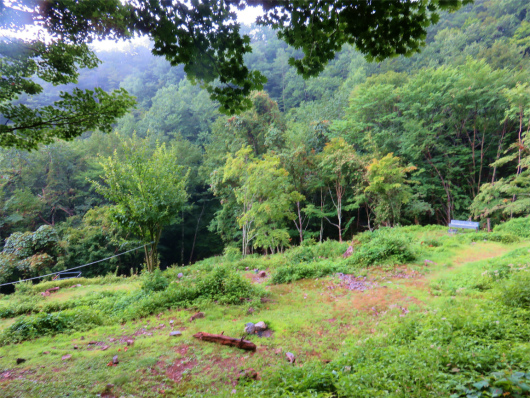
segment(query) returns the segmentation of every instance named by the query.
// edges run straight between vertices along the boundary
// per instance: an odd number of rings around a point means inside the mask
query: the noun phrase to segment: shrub
[[[365,267],[374,265],[395,264],[402,264],[416,260],[416,254],[412,251],[406,238],[393,231],[389,231],[385,228],[383,228],[370,234],[364,233],[361,240],[362,244],[358,247],[351,257],[347,259],[348,263],[356,266]]]
[[[512,243],[519,242],[520,238],[517,236],[511,234],[498,232],[490,232],[492,233],[484,232],[477,232],[475,233],[468,233],[464,235],[464,239],[471,242],[488,241],[498,242],[507,244]]]
[[[323,259],[334,258],[340,257],[348,248],[349,244],[345,242],[340,242],[332,240],[328,240],[322,243],[302,245],[291,249],[286,252],[285,255],[286,260],[290,262],[297,263],[319,261]]]
[[[236,272],[232,271],[226,267],[219,266],[203,278],[201,278],[197,284],[197,289],[201,298],[204,298],[217,301],[223,304],[236,304],[241,303],[244,299],[262,295],[262,293],[246,279]]]
[[[147,272],[143,273],[142,278],[142,282],[141,287],[143,291],[148,292],[155,292],[164,290],[169,286],[169,282],[160,269],[156,268],[153,272]]]
[[[103,324],[103,320],[98,311],[96,311],[88,307],[78,307],[78,308],[51,314],[41,313],[29,316],[23,316],[5,330],[0,336],[0,345],[5,345],[10,343],[14,343],[44,335],[50,335],[77,330],[86,330]]]
[[[501,288],[501,293],[500,298],[505,305],[515,307],[530,308],[530,272],[526,271],[517,273],[507,280]]]
[[[340,272],[347,273],[350,271],[350,267],[343,262],[319,261],[321,262],[317,262],[298,264],[293,264],[277,268],[273,274],[271,280],[273,284],[291,283],[297,280],[320,277]]]
[[[496,233],[510,234],[522,238],[530,238],[530,217],[522,217],[520,218],[515,218],[494,227],[493,231]]]

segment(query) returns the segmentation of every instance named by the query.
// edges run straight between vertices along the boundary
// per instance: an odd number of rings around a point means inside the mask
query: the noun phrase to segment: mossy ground
[[[476,289],[456,288],[454,295],[447,297],[447,286],[439,287],[442,282],[453,283],[481,272],[485,260],[503,255],[528,243],[505,244],[494,242],[465,243],[457,237],[446,238],[443,230],[415,232],[414,237],[421,249],[416,263],[397,266],[389,265],[358,271],[373,283],[373,287],[363,292],[343,289],[337,276],[298,281],[291,284],[271,285],[268,278],[260,279],[251,271],[239,271],[253,281],[265,285],[270,294],[259,307],[250,309],[246,306],[224,306],[213,304],[182,310],[169,310],[134,321],[95,328],[89,331],[43,337],[30,341],[0,347],[0,385],[3,397],[87,397],[91,396],[118,397],[142,397],[196,395],[228,396],[239,390],[238,377],[241,371],[252,368],[264,379],[281,370],[286,363],[285,352],[292,352],[296,357],[296,367],[337,360],[345,349],[370,336],[389,333],[406,318],[447,306],[447,299],[473,303],[481,299],[482,293]],[[265,321],[273,333],[270,337],[249,336],[258,348],[252,353],[197,340],[192,337],[196,332],[223,333],[228,336],[241,337],[246,322]],[[48,300],[67,300],[94,290],[109,289],[137,289],[138,284],[86,285],[80,288],[65,290],[51,296]],[[422,244],[427,239],[445,239],[444,244],[438,247]],[[190,316],[199,309],[206,314],[205,318],[189,321]],[[13,323],[14,319],[1,319],[0,330]],[[181,337],[168,336],[171,329],[183,331]],[[108,366],[114,355],[118,355],[119,365]],[[135,339],[132,346],[125,345],[127,339]],[[27,359],[17,366],[16,358]],[[71,359],[61,360],[67,354],[71,354]]]

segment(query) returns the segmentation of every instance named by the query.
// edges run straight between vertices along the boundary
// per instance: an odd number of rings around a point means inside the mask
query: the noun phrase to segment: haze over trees
[[[474,219],[496,225],[513,217],[529,215],[530,153],[527,140],[530,118],[529,60],[530,54],[530,9],[525,0],[478,0],[448,14],[435,2],[391,2],[410,9],[408,24],[389,24],[369,41],[356,27],[341,23],[356,2],[324,2],[313,21],[293,2],[264,2],[269,8],[260,25],[235,27],[231,13],[240,2],[226,2],[227,8],[145,9],[131,21],[128,7],[137,7],[139,3],[101,2],[100,7],[114,4],[120,12],[108,14],[97,31],[89,18],[68,20],[51,7],[44,20],[55,40],[50,45],[37,42],[16,62],[2,58],[0,144],[5,147],[0,154],[0,235],[4,240],[17,233],[33,233],[44,225],[55,229],[58,243],[40,251],[51,258],[44,266],[0,275],[5,281],[80,264],[90,258],[119,252],[151,240],[157,240],[161,266],[184,264],[229,250],[247,253],[273,253],[306,241],[349,240],[354,233],[383,226],[418,224],[446,224],[452,219]],[[134,174],[125,170],[129,164],[143,167],[137,178],[161,189],[151,210],[163,218],[144,234],[131,206],[120,200],[136,199]],[[231,27],[224,31],[193,30],[196,39],[204,40],[204,48],[183,40],[180,46],[162,40],[162,32],[154,30],[152,15],[162,16],[165,26],[180,37],[179,13],[186,13],[186,27],[199,19],[214,25],[219,20]],[[94,53],[86,43],[101,37],[120,37],[141,32],[154,39],[154,48],[140,47]],[[141,267],[142,255],[134,255],[127,264],[116,262],[98,268],[97,273]],[[6,54],[24,43],[7,38],[0,52]],[[331,42],[326,35],[338,29],[345,33]],[[294,18],[289,26],[277,10],[284,10]],[[389,21],[382,2],[370,2]],[[442,3],[451,9],[463,5],[456,1]],[[156,250],[147,262],[149,269],[156,263]],[[130,192],[129,198],[120,191],[109,192],[111,186]],[[438,6],[439,21],[429,9]],[[2,19],[4,28],[17,19]],[[215,62],[208,61],[211,49],[216,55]],[[408,41],[402,39],[406,32],[414,32]],[[65,48],[57,38],[68,37]],[[68,118],[66,125],[51,121]],[[313,52],[307,43],[319,43]],[[127,148],[138,148],[126,156]],[[43,124],[33,129],[37,119]]]

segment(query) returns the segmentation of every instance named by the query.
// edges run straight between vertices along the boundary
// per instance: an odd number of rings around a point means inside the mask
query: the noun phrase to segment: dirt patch
[[[182,357],[176,360],[171,366],[167,367],[165,361],[159,361],[153,371],[157,368],[164,372],[167,377],[177,383],[180,383],[183,379],[191,377],[187,371],[196,367],[197,365],[197,360],[187,355],[189,350],[189,346],[185,345],[175,347],[175,351],[182,355]]]

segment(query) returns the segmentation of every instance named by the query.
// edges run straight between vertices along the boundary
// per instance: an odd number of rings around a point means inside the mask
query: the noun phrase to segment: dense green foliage
[[[1,151],[0,235],[4,239],[17,232],[33,231],[45,224],[54,228],[59,236],[60,255],[53,261],[57,270],[80,265],[124,251],[146,241],[158,240],[160,266],[183,265],[239,247],[242,255],[278,253],[307,241],[350,240],[354,234],[377,227],[418,224],[446,224],[451,219],[476,219],[495,228],[513,218],[528,215],[529,153],[526,135],[529,111],[528,76],[528,4],[524,1],[479,0],[452,13],[441,13],[438,23],[427,28],[423,52],[370,63],[352,46],[346,43],[329,62],[326,56],[314,64],[305,47],[297,49],[278,39],[268,26],[241,26],[238,32],[249,37],[253,52],[243,54],[250,73],[259,69],[267,79],[262,91],[253,91],[248,97],[250,108],[234,116],[223,116],[207,91],[184,79],[190,68],[176,67],[142,47],[96,53],[103,62],[97,69],[79,69],[78,87],[83,90],[97,85],[107,92],[123,87],[138,98],[137,107],[118,121],[115,134],[89,133],[71,143],[55,142],[30,153],[12,149]],[[167,148],[175,159],[171,168],[189,176],[186,183],[187,203],[180,196],[179,204],[149,238],[139,236],[137,221],[110,222],[119,195],[105,197],[93,189],[89,181],[104,182],[100,159],[125,159],[124,140],[134,149],[138,164],[148,164],[159,146]],[[132,253],[86,270],[88,275],[103,275],[109,272],[130,275],[142,267],[141,253]],[[396,260],[402,241],[375,248],[358,262],[382,264]],[[22,95],[18,101],[39,108],[59,99],[61,88],[43,81],[40,97]],[[88,31],[88,36],[129,34],[124,25],[107,22],[106,31]],[[305,34],[291,37],[291,27],[281,23],[277,26],[286,42],[297,43]],[[320,75],[304,80],[297,72],[327,63]],[[498,231],[504,234],[481,238],[508,242],[507,235],[522,236],[519,232]],[[425,16],[412,1],[401,5],[421,19]],[[333,16],[321,14],[314,27],[327,20],[334,27]],[[346,29],[339,40],[348,43],[353,30]],[[405,53],[415,52],[417,42],[412,37]],[[60,15],[53,15],[54,29],[61,29]],[[201,17],[226,17],[221,11]],[[295,12],[298,5],[281,4]],[[163,179],[155,173],[148,180]],[[176,13],[167,22],[171,27]],[[134,215],[122,209],[121,215]]]

